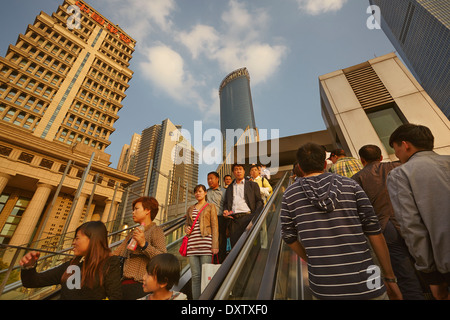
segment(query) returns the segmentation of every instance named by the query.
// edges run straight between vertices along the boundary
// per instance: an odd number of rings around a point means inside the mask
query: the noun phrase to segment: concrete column
[[[78,228],[80,224],[80,220],[83,212],[86,201],[89,195],[85,194],[86,193],[81,193],[78,199],[76,206],[74,210],[73,215],[68,228],[67,231],[69,233],[75,231],[77,227]]]
[[[42,213],[46,203],[54,187],[50,185],[42,183],[38,183],[37,188],[28,206],[25,211],[17,228],[15,231],[10,243],[12,245],[27,245],[37,225],[37,223]]]
[[[2,194],[4,189],[9,181],[12,177],[11,175],[3,173],[0,173],[0,195]]]
[[[112,204],[112,200],[106,200],[105,203],[106,203],[104,211],[102,215],[101,220],[104,223],[106,223],[108,219]]]

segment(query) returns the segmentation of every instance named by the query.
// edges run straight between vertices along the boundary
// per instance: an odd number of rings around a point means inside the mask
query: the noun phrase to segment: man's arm
[[[297,240],[292,243],[288,243],[288,246],[300,257],[306,262],[308,261],[308,258],[305,250],[302,244]]]
[[[396,278],[392,268],[388,248],[383,234],[378,234],[376,235],[368,235],[368,238],[375,254],[379,260],[380,266],[383,272],[383,275],[386,280],[384,281],[390,300],[402,300],[402,295],[398,286],[396,282],[391,282],[396,280]]]
[[[387,186],[392,205],[397,219],[401,227],[402,235],[407,245],[410,252],[414,259],[417,270],[422,272],[429,273],[436,271],[433,254],[431,250],[431,242],[428,231],[423,223],[412,191],[410,188],[410,184],[407,178],[401,171],[394,170],[389,173],[387,180]]]

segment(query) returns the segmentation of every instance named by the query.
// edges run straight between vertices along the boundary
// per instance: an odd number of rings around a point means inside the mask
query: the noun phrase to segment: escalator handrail
[[[274,236],[269,250],[267,263],[266,264],[262,278],[257,298],[257,300],[273,300],[275,296],[275,289],[282,246],[281,226],[281,222],[280,217],[281,209],[276,213],[278,214],[277,223],[275,230]]]
[[[238,265],[240,260],[247,256],[250,245],[252,242],[251,236],[255,237],[255,233],[259,231],[259,227],[262,223],[263,218],[267,215],[270,208],[284,181],[288,175],[288,171],[286,173],[276,186],[275,190],[267,203],[261,212],[257,216],[253,218],[249,225],[241,236],[211,280],[199,298],[199,300],[212,300],[219,296],[221,293],[226,291],[227,289],[222,287],[227,287],[233,284],[235,279],[239,275],[234,270],[236,269],[235,265]],[[235,273],[230,275],[230,271]],[[230,281],[225,281],[227,277]]]

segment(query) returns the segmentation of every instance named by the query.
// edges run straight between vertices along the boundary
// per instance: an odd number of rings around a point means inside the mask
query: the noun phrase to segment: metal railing
[[[36,251],[46,254],[38,259],[37,271],[40,272],[50,269],[74,257],[72,253],[72,247],[57,251],[36,248],[36,245],[30,246],[16,246],[0,244],[0,255],[4,256],[5,252],[10,250],[13,257],[8,267],[0,271],[0,300],[22,300],[24,299],[37,300],[45,299],[59,291],[59,286],[54,286],[42,288],[27,289],[23,287],[20,278],[20,265],[18,265],[19,259],[28,251]],[[166,247],[173,247],[172,242],[177,242],[183,235],[183,229],[185,220],[184,216],[160,225],[164,232],[166,239]],[[108,234],[109,245],[112,250],[122,243],[127,233],[139,225],[137,224],[125,229],[112,232]],[[177,255],[181,264],[185,269],[187,263],[187,258]]]

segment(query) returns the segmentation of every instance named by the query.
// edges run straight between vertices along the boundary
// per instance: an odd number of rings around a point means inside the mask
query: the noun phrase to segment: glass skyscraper
[[[381,27],[397,51],[421,85],[447,117],[450,118],[450,0],[369,0],[370,4],[379,6],[381,13]]]
[[[229,151],[231,147],[239,141],[241,136],[237,135],[233,137],[227,136],[227,129],[234,130],[235,134],[241,131],[243,132],[249,129],[256,129],[255,118],[253,108],[250,86],[250,78],[248,70],[244,67],[236,70],[226,76],[222,82],[219,89],[220,103],[220,112],[221,130],[224,141],[224,158]],[[251,134],[248,140],[253,141],[256,139]]]

